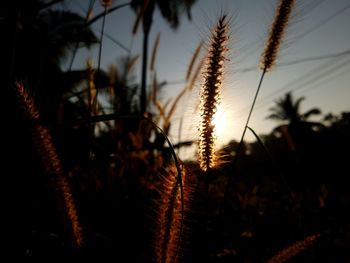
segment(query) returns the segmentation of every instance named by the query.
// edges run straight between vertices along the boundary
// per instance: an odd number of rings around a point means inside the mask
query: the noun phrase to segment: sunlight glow
[[[212,121],[212,123],[215,127],[215,134],[217,138],[220,138],[225,132],[226,127],[227,129],[227,117],[225,112],[223,109],[222,105],[219,105]]]

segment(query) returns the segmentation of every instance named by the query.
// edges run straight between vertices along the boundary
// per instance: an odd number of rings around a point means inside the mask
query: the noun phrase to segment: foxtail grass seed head
[[[204,71],[204,82],[201,89],[200,99],[201,103],[200,109],[201,115],[201,119],[199,127],[200,136],[199,141],[199,163],[201,170],[206,171],[215,166],[215,162],[214,145],[215,139],[213,119],[220,101],[220,92],[223,75],[223,69],[225,58],[226,45],[228,38],[228,20],[226,15],[221,16],[210,37],[210,46],[206,61],[206,65]]]
[[[87,76],[88,86],[88,96],[87,101],[88,99],[88,105],[87,103],[90,113],[93,111],[92,107],[94,104],[96,97],[95,77],[95,73],[96,73],[95,69],[93,67],[93,62],[91,59],[87,59],[86,64],[87,68],[87,72],[88,78]]]
[[[307,249],[311,246],[319,239],[320,235],[321,234],[317,233],[308,236],[302,240],[297,242],[294,244],[285,248],[282,250],[277,254],[268,260],[267,263],[281,263],[285,262],[289,260],[303,251]]]
[[[37,145],[37,149],[40,154],[47,174],[50,175],[55,189],[59,197],[63,199],[63,202],[66,215],[69,221],[70,228],[73,239],[73,244],[77,247],[81,247],[83,242],[82,228],[79,222],[75,203],[73,197],[69,182],[63,173],[63,169],[55,147],[52,142],[52,139],[48,129],[40,125],[36,125],[34,132],[34,139]]]
[[[160,263],[172,263],[179,262],[179,253],[181,250],[183,239],[183,232],[184,224],[183,220],[188,212],[192,189],[187,182],[188,171],[184,167],[181,169],[183,192],[183,199],[182,201],[180,184],[178,180],[176,165],[172,164],[168,169],[166,175],[162,177],[163,182],[162,186],[160,199],[158,204],[157,221],[154,244],[155,254],[155,262]],[[183,207],[185,211],[181,211]]]
[[[39,112],[36,107],[32,98],[29,94],[27,90],[25,89],[23,84],[19,82],[17,82],[15,83],[18,95],[20,105],[26,117],[32,120],[38,120],[40,116]]]
[[[274,19],[267,39],[264,51],[261,57],[259,68],[266,71],[270,71],[273,67],[275,65],[279,49],[281,44],[289,22],[291,13],[293,8],[295,4],[295,0],[279,0],[278,6],[277,6]]]
[[[69,220],[70,228],[73,239],[73,244],[77,247],[81,247],[83,242],[82,229],[79,222],[75,204],[70,186],[68,180],[64,175],[62,166],[51,137],[49,130],[36,122],[33,131],[33,138],[36,148],[39,153],[46,172],[51,178],[54,188],[57,192],[58,196],[63,199],[63,202],[66,215]],[[16,86],[20,104],[24,111],[24,113],[30,120],[39,120],[40,115],[38,110],[36,108],[33,100],[28,92],[20,82],[16,82]]]

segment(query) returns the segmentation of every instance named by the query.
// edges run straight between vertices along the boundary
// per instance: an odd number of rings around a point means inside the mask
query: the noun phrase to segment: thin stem
[[[236,160],[238,155],[238,154],[242,146],[245,134],[248,127],[249,122],[255,105],[260,89],[266,72],[266,68],[264,68],[264,69],[261,76],[253,101],[248,115],[246,123],[244,127],[244,129],[240,140],[239,145],[237,149],[236,156]]]
[[[89,5],[89,7],[86,14],[84,21],[84,27],[88,25],[87,24],[89,19],[90,14],[92,11],[93,7],[95,3],[95,0],[90,0]],[[73,63],[75,59],[76,54],[80,43],[79,39],[75,44],[73,51],[73,54],[70,63],[68,71],[71,71],[72,69]]]
[[[107,15],[107,9],[108,9],[106,5],[104,9],[104,14],[102,22],[102,26],[100,40],[99,50],[98,57],[98,61],[97,70],[98,74],[100,72],[101,60],[102,49],[103,41],[104,31],[106,15]]]
[[[266,66],[263,70],[257,89],[251,106],[243,132],[236,151],[236,155],[234,160],[233,163],[233,167],[235,167],[239,156],[239,154],[243,145],[244,138],[253,110],[259,93],[265,74],[267,70]],[[226,199],[230,186],[231,185],[233,176],[231,176],[228,180],[224,194],[224,200]]]
[[[130,52],[130,48],[127,47],[120,42],[112,36],[109,34],[105,32],[104,33],[104,37],[108,38],[110,40],[119,47],[129,54],[130,54],[131,50]]]
[[[103,12],[97,15],[86,23],[85,25],[86,27],[89,26],[94,23],[101,18],[106,15],[105,12]],[[130,3],[121,4],[119,5],[108,9],[107,14],[109,14],[119,9],[130,5],[132,3],[128,2]]]
[[[105,11],[97,15],[93,18],[90,20],[89,21],[89,17],[93,8],[95,1],[96,0],[90,0],[89,7],[86,15],[84,25],[83,23],[82,29],[89,26],[97,21],[101,18],[105,17],[106,16],[106,12]],[[80,42],[78,41],[75,46],[73,50],[73,54],[68,71],[71,71],[72,67],[77,51]],[[126,3],[114,7],[107,10],[107,14],[111,14],[110,13],[119,9],[130,5],[130,3]]]
[[[143,47],[143,51],[142,66],[141,71],[142,69],[141,76],[141,86],[140,103],[140,107],[141,113],[145,113],[147,109],[146,93],[147,77],[147,72],[148,52],[148,42],[150,30],[150,25],[144,25]]]
[[[106,17],[108,9],[108,8],[106,5],[104,8],[104,16],[103,16],[101,32],[99,49],[98,56],[97,72],[97,76],[100,76],[101,60],[102,52],[103,40],[105,24]],[[96,109],[98,98],[98,93],[99,89],[97,88],[95,88],[95,94],[93,102],[93,110],[97,110]],[[96,75],[95,76],[96,78]]]

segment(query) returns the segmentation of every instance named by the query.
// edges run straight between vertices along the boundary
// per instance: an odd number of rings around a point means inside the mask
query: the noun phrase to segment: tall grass
[[[275,13],[275,16],[270,29],[265,46],[263,53],[262,53],[259,67],[262,71],[261,77],[257,87],[257,89],[253,99],[252,105],[251,105],[241,138],[239,147],[237,151],[238,153],[242,145],[246,131],[248,127],[251,116],[255,106],[256,101],[262,85],[266,72],[271,71],[276,62],[277,56],[285,34],[289,22],[293,7],[295,4],[295,0],[279,0]]]
[[[112,90],[109,82],[110,95],[116,99],[111,103],[114,108],[115,113],[98,116],[97,106],[98,102],[97,94],[98,90],[95,85],[95,71],[91,61],[87,65],[87,102],[88,118],[82,121],[89,124],[104,121],[118,120],[108,135],[114,139],[117,155],[123,156],[118,160],[120,172],[118,180],[125,180],[124,176],[131,176],[127,172],[140,171],[146,173],[142,168],[149,166],[157,167],[152,172],[159,172],[157,161],[157,157],[161,158],[160,164],[166,165],[173,156],[176,163],[171,163],[166,169],[166,174],[162,176],[161,184],[156,187],[160,197],[156,202],[156,226],[153,239],[153,257],[156,263],[170,263],[181,262],[181,252],[184,248],[184,241],[183,232],[186,216],[193,207],[192,200],[193,189],[188,180],[189,168],[184,164],[178,161],[173,148],[168,137],[172,119],[179,102],[188,91],[192,90],[199,74],[202,69],[204,78],[200,93],[200,117],[198,145],[198,158],[195,163],[202,171],[195,171],[197,177],[210,171],[216,167],[218,158],[215,154],[215,127],[213,119],[220,102],[221,85],[224,78],[224,64],[226,59],[227,43],[229,36],[229,17],[225,14],[220,16],[210,35],[206,57],[195,66],[204,42],[199,44],[194,53],[185,76],[186,85],[171,103],[162,104],[158,99],[159,84],[157,79],[155,63],[157,51],[160,44],[160,37],[158,33],[154,46],[151,59],[150,68],[153,74],[153,90],[150,96],[155,107],[158,111],[156,117],[152,119],[151,114],[142,117],[134,115],[130,116],[117,116],[118,103],[126,97],[117,98],[117,86]],[[83,246],[83,233],[69,181],[64,172],[61,161],[52,140],[49,130],[39,123],[40,115],[33,100],[22,84],[16,83],[19,102],[26,117],[34,122],[33,138],[36,148],[42,159],[42,163],[46,172],[51,178],[58,196],[64,205],[64,210],[70,230],[74,246],[79,248]],[[273,69],[287,28],[295,0],[280,0],[276,9],[276,13],[267,39],[265,48],[261,56],[260,67],[262,74],[247,119],[237,151],[237,155],[242,146],[246,130],[251,128],[248,126],[265,74]],[[320,237],[319,233],[308,237],[282,250],[270,259],[267,263],[285,262],[309,247]],[[102,27],[99,50],[97,72],[100,71],[102,44],[106,16],[111,5],[112,1],[100,1],[104,8]],[[149,1],[145,1],[143,7],[138,14],[134,28],[135,32],[142,18],[143,13]],[[128,60],[126,67],[126,75],[137,60],[137,56]],[[126,156],[133,156],[132,162],[125,165]],[[89,139],[94,140],[95,132],[90,130]],[[157,123],[161,118],[163,122],[163,129],[159,128]],[[135,168],[137,161],[143,162],[141,166]],[[167,149],[164,145],[166,140],[169,145]],[[126,129],[129,120],[132,125]],[[123,89],[129,88],[125,82]],[[110,154],[106,159],[115,157]],[[123,76],[123,81],[126,81],[127,76]],[[113,80],[113,85],[118,81]]]
[[[53,188],[56,192],[59,202],[63,204],[64,213],[68,220],[68,226],[69,226],[72,238],[72,243],[79,248],[83,246],[83,235],[82,228],[79,221],[75,203],[70,185],[64,173],[63,168],[50,134],[49,130],[43,126],[39,124],[40,115],[38,110],[37,110],[33,100],[22,83],[17,82],[16,86],[21,107],[26,118],[34,122],[32,134],[33,134],[33,141],[40,156],[43,165],[48,176],[50,176]]]
[[[260,79],[250,108],[236,152],[236,157],[234,161],[236,163],[240,154],[246,132],[249,127],[249,123],[261,88],[262,86],[265,75],[268,71],[271,71],[276,62],[277,56],[280,48],[283,41],[283,38],[287,29],[292,11],[296,1],[294,0],[279,0],[275,11],[275,15],[268,34],[263,53],[262,52],[259,67],[262,71]],[[225,196],[233,180],[230,178],[229,183],[228,181]]]
[[[307,249],[311,246],[319,239],[320,235],[321,234],[317,233],[308,236],[303,239],[283,249],[267,261],[267,263],[281,263],[286,262]]]
[[[183,243],[183,223],[187,214],[190,209],[191,194],[192,190],[188,182],[188,172],[185,167],[182,166],[181,173],[182,171],[183,200],[181,196],[180,182],[178,180],[176,166],[173,164],[168,167],[166,175],[162,176],[162,188],[159,193],[161,197],[157,204],[158,213],[154,244],[155,250],[155,259],[157,263],[170,263],[181,262],[181,251]]]
[[[199,138],[199,165],[203,171],[207,171],[215,166],[215,155],[214,148],[215,138],[214,133],[215,127],[213,123],[213,119],[220,101],[220,93],[223,75],[223,68],[225,59],[226,45],[228,37],[228,20],[226,15],[221,16],[218,21],[218,22],[212,33],[210,46],[206,60],[206,66],[204,74],[204,83],[202,87],[200,96],[201,104],[200,108],[201,120],[199,128],[200,133]]]

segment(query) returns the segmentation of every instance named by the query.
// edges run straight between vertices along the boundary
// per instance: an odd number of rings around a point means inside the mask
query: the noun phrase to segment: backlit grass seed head
[[[219,20],[210,38],[210,46],[206,61],[206,65],[204,71],[204,82],[202,86],[200,96],[201,104],[200,109],[201,115],[201,119],[199,127],[200,136],[199,141],[199,163],[201,170],[206,171],[215,166],[215,159],[214,148],[215,136],[214,132],[215,128],[213,124],[213,119],[220,101],[220,92],[223,74],[223,69],[225,58],[226,45],[228,37],[228,23],[227,16],[223,15]]]
[[[268,260],[267,263],[281,263],[285,262],[289,260],[293,257],[297,255],[311,246],[319,239],[320,235],[321,234],[317,233],[315,234],[307,236],[304,240],[299,241],[292,245],[287,247],[282,250],[277,254]]]
[[[266,43],[264,51],[262,54],[259,66],[261,70],[270,71],[275,64],[279,49],[281,44],[289,22],[290,17],[293,7],[295,4],[295,0],[279,0],[279,2],[276,10],[275,15]]]
[[[88,86],[88,108],[91,115],[91,113],[93,104],[94,104],[96,97],[95,77],[95,73],[96,73],[95,69],[93,67],[93,62],[91,59],[87,59],[86,64],[87,68],[87,72],[88,78],[87,76]]]
[[[43,165],[47,174],[50,175],[55,189],[60,198],[62,198],[64,204],[65,212],[69,220],[74,245],[78,247],[82,247],[82,229],[78,220],[75,203],[72,194],[70,186],[68,181],[63,174],[63,169],[52,140],[49,130],[36,122],[33,131],[33,140],[42,160]],[[23,109],[24,113],[29,119],[37,121],[39,120],[40,114],[36,108],[33,100],[26,89],[25,89],[23,84],[16,82],[16,86],[20,104]]]
[[[36,125],[34,132],[34,139],[37,145],[37,149],[40,154],[47,174],[51,176],[52,181],[56,191],[58,195],[62,200],[64,205],[65,212],[70,224],[70,230],[73,237],[73,242],[76,247],[81,247],[83,242],[82,228],[79,222],[76,208],[71,189],[68,181],[66,177],[64,176],[62,167],[61,162],[57,154],[56,149],[53,144],[51,136],[47,128],[40,125]]]
[[[162,178],[163,184],[160,192],[161,196],[158,204],[157,223],[154,243],[155,253],[155,261],[158,263],[174,263],[179,261],[179,254],[182,246],[183,238],[184,219],[189,209],[190,198],[192,189],[187,183],[187,171],[183,168],[181,172],[182,176],[184,211],[182,209],[181,191],[175,164],[172,164],[168,170],[167,175]]]
[[[34,120],[38,120],[40,116],[38,111],[31,96],[30,96],[28,92],[24,87],[24,85],[19,82],[16,82],[16,86],[19,100],[20,106],[22,107],[23,111],[27,118]]]

